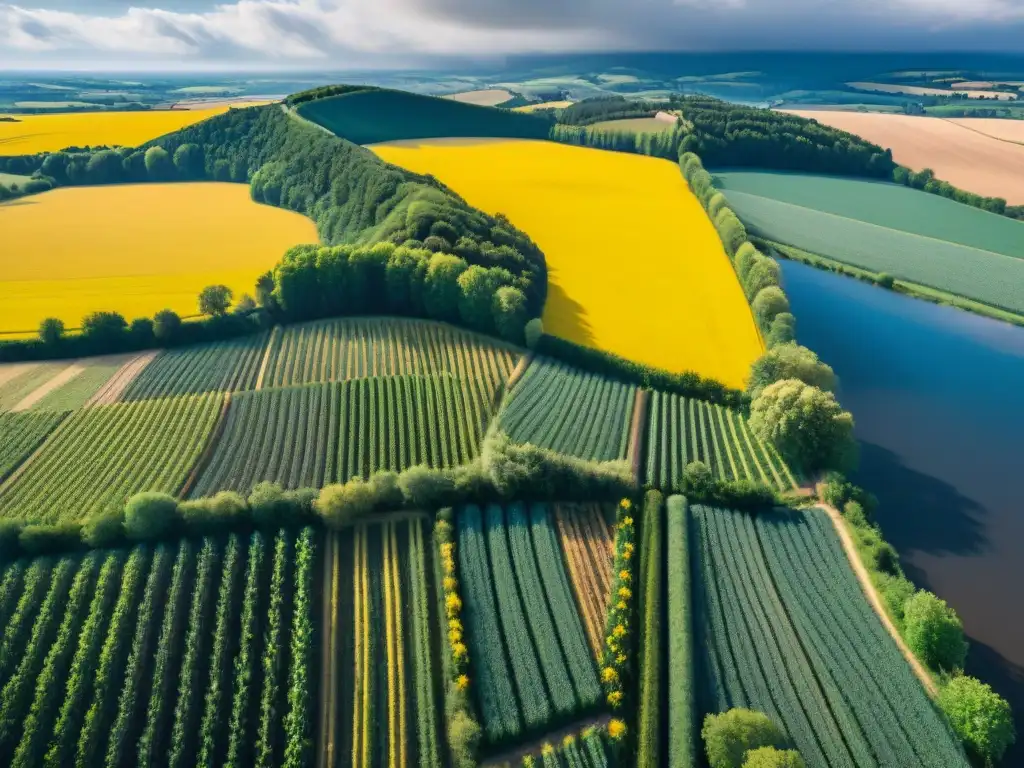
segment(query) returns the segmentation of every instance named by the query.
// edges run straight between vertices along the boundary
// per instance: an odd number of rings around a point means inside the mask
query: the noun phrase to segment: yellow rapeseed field
[[[125,112],[87,112],[37,115],[12,115],[18,122],[0,122],[0,155],[18,155],[61,150],[70,146],[88,146],[113,145],[133,147],[227,111],[228,105],[208,109]]]
[[[251,202],[247,185],[220,183],[177,183],[64,188],[0,204],[0,331],[34,331],[42,319],[53,316],[62,319],[68,328],[78,327],[83,316],[95,310],[114,310],[131,319],[169,308],[184,316],[198,313],[197,293],[208,284],[226,284],[236,292],[253,294],[256,278],[275,264],[290,245],[318,241],[315,224],[300,214]]]
[[[462,195],[472,205],[491,213],[501,212],[532,237],[546,255],[549,271],[549,295],[543,316],[546,332],[674,372],[692,370],[738,388],[743,385],[751,362],[763,352],[763,344],[733,270],[710,221],[674,164],[665,160],[538,141],[474,139],[441,139],[384,144],[371,147],[383,159],[418,173],[430,173]]]

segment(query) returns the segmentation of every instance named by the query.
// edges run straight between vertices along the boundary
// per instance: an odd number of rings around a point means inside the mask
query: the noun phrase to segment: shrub
[[[894,280],[893,275],[883,272],[878,274],[876,282],[879,286],[889,289],[892,289],[894,285]]]
[[[796,379],[786,379],[772,384],[764,389],[751,405],[750,428],[763,440],[773,443],[790,462],[806,472],[811,472],[821,469],[844,469],[855,461],[856,445],[853,436],[853,416],[841,408],[833,395]]]
[[[805,347],[794,344],[782,344],[769,349],[752,364],[747,391],[755,399],[766,387],[776,382],[787,379],[796,379],[824,391],[830,392],[835,389],[836,379],[833,369],[821,361],[813,351]]]
[[[535,349],[544,333],[544,328],[542,319],[538,317],[528,321],[525,326],[524,333],[526,346],[530,349]]]
[[[123,511],[119,510],[97,515],[87,521],[83,526],[81,532],[81,539],[89,548],[108,548],[117,546],[122,543],[126,534],[124,523],[125,516]]]
[[[168,534],[177,520],[178,500],[169,494],[153,492],[136,493],[126,504],[124,525],[126,533],[130,538],[138,540],[156,540]]]
[[[760,291],[767,287],[780,285],[781,279],[781,269],[776,261],[766,256],[759,254],[753,261],[743,282],[744,291],[748,301],[753,299]]]
[[[407,504],[414,507],[426,509],[444,504],[451,499],[454,489],[454,483],[453,479],[439,472],[434,471],[423,465],[419,465],[407,469],[399,475],[399,486]]]
[[[750,242],[744,242],[737,250],[734,261],[735,269],[741,285],[745,284],[745,282],[750,270],[757,259],[763,257]]]
[[[786,740],[784,734],[766,714],[744,708],[735,708],[721,714],[709,714],[705,718],[701,732],[710,768],[742,768],[747,752],[762,747],[784,748]]]
[[[514,343],[522,343],[527,312],[527,300],[525,294],[516,287],[506,285],[497,289],[493,298],[493,316],[494,326],[500,336],[505,339]]]
[[[956,676],[939,693],[938,704],[945,713],[955,731],[969,752],[981,760],[987,766],[992,766],[1000,760],[1007,749],[1014,743],[1016,734],[1009,704],[988,686],[973,678],[965,676]]]
[[[359,478],[354,478],[347,483],[326,486],[320,492],[316,502],[316,509],[330,527],[339,528],[349,525],[373,511],[375,503],[373,487]]]
[[[747,752],[742,768],[806,768],[806,764],[797,750],[781,750],[767,745]]]
[[[246,501],[240,494],[230,491],[222,491],[211,497],[181,502],[178,509],[179,515],[188,530],[200,533],[212,533],[231,529],[248,516],[250,508]]]
[[[375,500],[375,506],[379,509],[389,510],[401,507],[404,500],[402,491],[399,482],[399,473],[389,470],[379,470],[372,475],[368,481]]]
[[[174,342],[177,338],[181,330],[182,322],[180,316],[176,313],[169,309],[165,309],[158,312],[154,315],[152,326],[153,337],[158,341],[165,344]]]
[[[717,230],[728,255],[733,258],[741,245],[747,241],[747,234],[743,225],[733,211],[726,207],[722,207],[716,215],[712,216],[712,220]]]
[[[26,525],[20,530],[19,541],[20,549],[28,555],[38,555],[69,551],[77,548],[81,540],[81,527],[75,523],[62,523],[53,525]]]
[[[716,192],[710,199],[707,206],[707,211],[708,217],[714,220],[720,211],[728,205],[727,198],[720,192]]]
[[[692,496],[696,499],[707,497],[712,492],[714,485],[714,479],[710,469],[706,464],[700,461],[693,461],[688,463],[684,469],[682,477],[684,494]]]
[[[751,302],[751,307],[755,317],[762,329],[769,329],[771,324],[778,315],[785,313],[790,314],[790,305],[782,289],[777,286],[768,286],[760,291]]]
[[[922,589],[906,601],[903,612],[905,636],[909,646],[920,659],[931,668],[949,671],[962,669],[967,651],[967,644],[964,639],[962,623],[956,613],[947,603],[928,591]]]
[[[448,722],[448,738],[454,768],[474,768],[477,764],[476,758],[482,734],[481,727],[471,715],[465,710],[458,710],[453,713]]]
[[[20,535],[22,527],[21,523],[11,520],[0,520],[0,559],[7,560],[13,559],[21,554],[20,541]]]
[[[795,341],[795,316],[789,312],[782,312],[775,317],[772,322],[765,339],[766,344],[769,348]]]
[[[250,510],[254,521],[258,526],[271,529],[279,527],[288,522],[290,507],[284,496],[284,492],[280,485],[270,482],[262,482],[253,487],[248,500]]]

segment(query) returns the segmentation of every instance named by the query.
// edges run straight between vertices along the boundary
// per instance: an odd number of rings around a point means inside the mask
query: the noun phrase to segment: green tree
[[[515,287],[506,285],[498,288],[494,296],[493,304],[494,326],[501,337],[515,343],[522,343],[524,335],[524,330],[527,319],[527,300],[522,291]]]
[[[221,285],[212,285],[204,288],[199,295],[199,309],[202,314],[214,316],[221,316],[225,314],[230,306],[233,293],[227,286]]]
[[[131,497],[126,504],[124,516],[124,529],[130,538],[138,540],[156,540],[168,534],[176,523],[178,502],[176,498],[166,493],[150,492],[142,492]]]
[[[742,768],[747,752],[763,747],[785,748],[786,737],[776,724],[764,713],[742,708],[735,708],[721,714],[708,714],[705,718],[701,732],[709,764],[713,768]]]
[[[136,151],[123,158],[122,162],[124,175],[126,181],[139,182],[143,182],[147,180],[147,171],[145,161],[145,153],[141,151]]]
[[[436,319],[455,321],[459,320],[459,309],[462,292],[458,280],[468,267],[467,263],[461,258],[446,254],[434,254],[429,261],[424,284],[424,302],[428,315]]]
[[[145,168],[150,180],[157,181],[164,181],[172,178],[174,173],[174,166],[171,158],[167,151],[157,145],[149,148],[145,154]]]
[[[905,602],[903,614],[905,634],[908,645],[921,660],[931,668],[948,671],[962,669],[966,656],[968,645],[964,638],[962,623],[954,610],[943,600],[927,590],[920,590]]]
[[[495,295],[498,289],[511,283],[513,278],[508,271],[500,268],[489,269],[478,265],[471,265],[458,276],[458,283],[461,294],[459,300],[459,313],[463,322],[470,327],[488,333],[494,329]]]
[[[948,718],[953,728],[969,752],[978,758],[988,768],[998,763],[1008,748],[1014,743],[1016,736],[1011,709],[1007,701],[993,691],[990,686],[970,677],[960,675],[955,677],[943,687],[938,696],[938,704]]]
[[[706,464],[700,461],[692,461],[685,466],[682,478],[684,492],[691,494],[696,498],[705,498],[714,488],[714,479],[711,470]]]
[[[795,316],[788,312],[784,312],[777,315],[773,320],[765,339],[766,345],[770,348],[794,342],[796,337],[795,328]]]
[[[133,346],[137,348],[141,348],[151,346],[154,342],[155,338],[153,321],[149,318],[142,317],[133,319],[128,329],[128,336]]]
[[[127,323],[123,316],[114,312],[101,311],[92,313],[83,318],[81,329],[82,335],[93,347],[97,351],[106,351],[116,349],[125,342]]]
[[[750,424],[752,430],[763,440],[773,443],[786,458],[803,470],[809,472],[826,469],[844,469],[853,464],[856,454],[856,445],[853,435],[853,417],[840,407],[833,394],[795,379],[784,379],[768,386],[752,401]]]
[[[120,154],[113,150],[102,150],[91,155],[86,165],[85,173],[87,183],[94,184],[105,184],[121,182],[125,179],[124,160]]]
[[[544,328],[542,318],[537,317],[529,320],[526,324],[524,332],[526,345],[530,349],[535,349],[544,333]]]
[[[813,351],[805,347],[794,344],[783,344],[772,347],[752,364],[747,390],[754,399],[768,386],[778,381],[789,379],[796,379],[825,391],[834,391],[836,384],[836,379],[833,369],[821,361]]]
[[[247,293],[243,293],[234,306],[233,311],[235,314],[244,315],[248,315],[257,309],[256,301]]]
[[[63,336],[65,329],[64,323],[60,320],[56,318],[46,318],[40,324],[38,334],[41,341],[48,346],[53,347],[59,344]]]
[[[743,285],[748,300],[752,300],[760,291],[767,287],[780,285],[781,269],[775,260],[760,254],[759,257],[754,259],[746,275]]]
[[[714,224],[719,234],[725,248],[730,257],[734,257],[741,245],[748,240],[745,228],[733,211],[726,207],[722,207],[713,219]]]
[[[806,768],[806,764],[797,750],[783,750],[770,746],[764,746],[747,752],[742,768]]]
[[[164,309],[155,314],[153,320],[153,334],[155,339],[162,344],[167,344],[174,343],[177,339],[181,329],[182,323],[181,319],[178,314],[169,309]]]
[[[782,289],[777,286],[769,286],[758,292],[751,304],[752,310],[759,324],[762,329],[770,329],[772,323],[779,314],[790,313],[790,305]]]
[[[755,262],[759,257],[763,258],[763,256],[750,242],[744,242],[737,250],[735,255],[734,262],[737,275],[740,281],[741,285],[745,284],[748,273]]]
[[[188,179],[202,178],[204,174],[204,154],[202,148],[195,144],[183,144],[176,149],[173,156],[173,163],[180,177]]]

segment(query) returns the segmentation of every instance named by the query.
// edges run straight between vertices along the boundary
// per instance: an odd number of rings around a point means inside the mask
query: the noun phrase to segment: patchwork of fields
[[[57,316],[69,328],[77,328],[85,314],[99,310],[118,311],[127,318],[149,316],[166,307],[184,316],[198,314],[198,294],[206,285],[225,284],[238,295],[253,292],[256,278],[274,265],[289,246],[318,241],[315,223],[296,212],[254,203],[245,185],[204,182],[61,188],[31,197],[0,204],[5,253],[10,254],[0,279],[0,331],[9,338],[34,335],[42,318]]]
[[[691,370],[740,389],[752,361],[762,353],[763,345],[743,293],[714,228],[674,165],[659,159],[543,142],[517,141],[436,140],[371,147],[382,159],[418,173],[430,173],[466,198],[469,203],[491,213],[504,212],[515,225],[529,233],[544,252],[549,270],[549,290],[543,318],[546,332],[586,346],[607,350],[633,360],[673,371]]]

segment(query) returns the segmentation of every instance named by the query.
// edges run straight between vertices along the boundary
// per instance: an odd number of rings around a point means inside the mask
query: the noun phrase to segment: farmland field
[[[950,118],[948,121],[966,129],[978,132],[1003,141],[1024,144],[1024,121],[990,118]]]
[[[84,112],[50,115],[16,115],[17,122],[0,122],[0,155],[19,155],[58,151],[70,147],[104,146],[102,145],[135,147],[154,139],[227,111],[227,106],[201,110],[179,110],[120,112]]]
[[[603,132],[649,133],[654,132],[667,132],[675,129],[676,123],[652,117],[645,118],[635,118],[601,121],[587,126],[592,130]]]
[[[486,741],[492,746],[516,740],[528,733],[539,733],[597,706],[601,693],[594,661],[569,585],[551,513],[545,505],[512,504],[505,508],[490,504],[485,511],[473,505],[458,511],[458,555],[470,656],[477,670],[474,685]]]
[[[513,111],[522,112],[534,112],[539,110],[552,109],[561,109],[570,106],[574,102],[566,100],[560,101],[550,101],[531,104],[513,108]]]
[[[450,140],[374,146],[373,150],[385,160],[418,173],[431,173],[476,206],[490,213],[505,212],[513,224],[529,233],[545,254],[549,272],[549,291],[543,317],[546,333],[672,371],[693,371],[741,388],[750,364],[764,349],[743,293],[712,225],[673,163],[658,159],[545,142]]]
[[[987,196],[1003,197],[1011,205],[1024,204],[1024,148],[965,128],[945,119],[928,117],[850,112],[808,111],[787,111],[854,134],[893,151],[894,160],[917,171],[927,168],[934,170],[937,177],[965,190]]]
[[[984,98],[988,99],[1013,100],[1017,99],[1017,94],[1012,92],[973,89],[969,88],[969,84],[960,84],[960,88],[943,89],[908,85],[868,82],[851,82],[846,85],[858,90],[877,92],[916,95],[941,96],[950,97],[963,94],[972,99]]]
[[[728,196],[739,192],[836,215],[887,228],[1024,259],[1024,223],[975,208],[932,194],[895,184],[848,178],[772,172],[734,172],[714,173],[715,184]]]
[[[197,296],[204,286],[224,283],[238,295],[254,292],[255,279],[276,263],[289,246],[318,241],[315,223],[297,213],[254,203],[245,185],[206,182],[62,188],[0,205],[5,251],[18,257],[5,262],[0,287],[0,331],[34,335],[42,318],[56,315],[69,328],[78,328],[84,315],[97,310],[115,310],[130,319],[169,308],[184,316],[198,314]]]
[[[953,293],[1011,311],[1024,312],[1024,293],[1018,287],[1024,283],[1024,260],[923,236],[911,234],[741,192],[728,192],[729,203],[751,233],[856,266]]]
[[[596,659],[600,659],[604,645],[604,630],[612,579],[613,536],[601,506],[592,504],[558,504],[553,510],[558,529],[566,564],[589,642]]]
[[[0,412],[0,484],[4,481],[57,427],[67,414],[59,412],[48,412],[6,413]]]
[[[16,409],[29,397],[41,387],[45,385],[64,370],[68,368],[68,363],[59,361],[34,364],[16,365],[0,369],[0,412]]]
[[[22,470],[0,489],[0,517],[39,522],[74,521],[121,506],[133,494],[139,491],[178,492],[206,443],[221,408],[223,395],[210,394],[89,408],[75,412]]]
[[[481,90],[469,91],[445,95],[443,98],[459,102],[481,106],[495,107],[512,99],[512,95],[509,91],[502,89],[483,89]]]
[[[336,381],[371,376],[450,373],[465,383],[470,394],[470,405],[475,419],[482,422],[519,357],[519,350],[500,341],[444,324],[397,318],[357,318],[333,320],[289,326],[274,333],[262,387],[275,387]]]
[[[868,603],[829,520],[820,512],[763,512],[757,516],[693,506],[693,552],[700,565],[695,568],[696,628],[704,678],[703,711],[721,711],[734,706],[751,707],[765,712],[785,728],[809,766],[968,766],[957,741]]]
[[[527,443],[583,458],[604,461],[623,460],[632,456],[637,447],[630,445],[630,433],[637,388],[597,374],[585,372],[550,358],[536,357],[504,400],[498,418],[499,425],[515,443]]]
[[[365,523],[328,537],[324,576],[324,691],[318,747],[322,766],[441,765],[444,747],[440,734],[441,705],[435,667],[434,604],[431,587],[431,549],[426,516],[417,514],[379,523]]]
[[[748,427],[746,418],[740,413],[719,405],[660,392],[653,392],[650,402],[646,434],[647,454],[644,483],[670,491],[681,489],[683,471],[689,462],[702,461],[717,478],[724,480],[747,479],[764,483],[781,491],[790,490],[796,485],[796,478],[772,446],[761,441]]]
[[[164,764],[174,768],[193,764],[282,765],[285,749],[302,751],[303,734],[296,724],[311,720],[312,694],[296,683],[311,678],[313,605],[311,595],[316,538],[311,528],[298,533],[240,535],[105,551],[7,564],[1,578],[17,601],[0,650],[0,678],[3,719],[0,723],[0,755],[6,765],[140,765]]]

